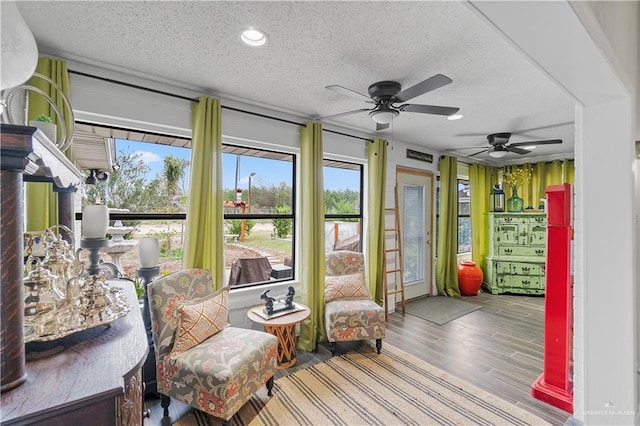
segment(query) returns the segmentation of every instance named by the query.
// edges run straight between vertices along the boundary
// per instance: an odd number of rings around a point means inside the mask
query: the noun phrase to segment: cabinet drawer
[[[541,246],[499,246],[497,249],[497,255],[514,256],[537,257],[545,257],[545,248]]]
[[[544,276],[544,264],[524,263],[514,262],[510,264],[511,268],[511,273],[515,275],[541,276]]]
[[[501,278],[498,281],[500,286],[505,287],[516,287],[526,289],[526,288],[537,289],[544,289],[544,277],[529,276],[507,275],[499,277]]]
[[[538,215],[520,214],[514,214],[516,215],[495,216],[495,223],[499,225],[514,224],[540,224],[544,225],[546,222],[546,216],[543,214]]]
[[[511,274],[512,272],[512,263],[510,262],[496,262],[495,265],[495,273],[500,274]]]
[[[518,215],[513,215],[511,216],[502,216],[496,217],[495,222],[498,225],[515,225],[527,223],[525,219],[527,219],[525,217]]]

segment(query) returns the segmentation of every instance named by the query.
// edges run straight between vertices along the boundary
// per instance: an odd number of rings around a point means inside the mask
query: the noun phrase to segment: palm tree
[[[178,184],[185,174],[185,169],[189,164],[189,160],[181,159],[169,155],[163,158],[164,163],[163,176],[165,180],[165,186],[167,195],[171,202],[169,209],[170,212],[175,212],[177,210],[178,204],[183,204],[179,193],[180,189]],[[172,254],[170,225],[168,222],[167,227],[168,236],[167,241],[167,250],[168,254]],[[181,239],[184,234],[184,223],[181,221]]]

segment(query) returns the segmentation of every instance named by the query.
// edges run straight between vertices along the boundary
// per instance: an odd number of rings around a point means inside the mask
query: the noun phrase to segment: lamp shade
[[[370,112],[369,114],[372,120],[380,124],[388,124],[392,122],[398,114],[398,111],[389,109],[390,110],[375,110]]]
[[[85,238],[105,238],[107,232],[109,221],[109,213],[107,205],[88,205],[84,207],[82,218],[82,232]]]
[[[141,269],[142,268],[152,268],[156,266],[158,262],[160,249],[159,248],[159,242],[157,238],[153,237],[139,239],[138,248],[138,256]]]
[[[505,151],[499,151],[493,150],[495,151],[489,151],[489,155],[494,158],[501,158],[505,156],[507,152]]]
[[[2,1],[1,26],[1,49],[2,53],[0,91],[18,86],[28,80],[34,72],[37,64],[38,56],[37,46],[34,37],[19,12],[17,6],[14,1]]]

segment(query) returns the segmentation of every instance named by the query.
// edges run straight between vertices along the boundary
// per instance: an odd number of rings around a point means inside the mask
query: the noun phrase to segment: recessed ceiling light
[[[454,114],[446,117],[448,118],[446,119],[451,120],[458,120],[464,117],[462,114]]]
[[[243,43],[251,47],[261,47],[267,44],[267,35],[260,30],[253,28],[249,28],[242,31],[240,35],[240,38]]]

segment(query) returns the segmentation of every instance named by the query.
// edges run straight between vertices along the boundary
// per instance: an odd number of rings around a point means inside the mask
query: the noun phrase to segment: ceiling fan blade
[[[433,90],[437,89],[453,82],[451,79],[441,74],[437,74],[407,89],[402,91],[395,96],[399,102],[405,102],[416,97]]]
[[[565,122],[547,125],[536,127],[524,129],[520,129],[515,131],[510,132],[514,135],[521,135],[528,132],[543,130],[552,128],[557,127],[561,127],[570,125],[574,125],[573,121],[569,122]]]
[[[430,114],[449,116],[454,114],[458,112],[459,108],[452,107],[436,106],[429,105],[411,104],[405,104],[398,107],[401,111]]]
[[[482,153],[486,152],[490,150],[490,148],[486,148],[488,149],[484,149],[473,154],[467,156],[468,158],[471,157],[475,156]]]
[[[327,119],[340,117],[354,114],[367,111],[371,111],[371,109],[369,109],[363,108],[365,109],[360,109],[331,115],[320,117],[315,118],[315,120],[320,121]]]
[[[345,87],[337,85],[330,85],[325,88],[340,94],[361,100],[370,103],[374,103],[370,97],[354,91]]]
[[[521,146],[539,145],[554,144],[559,144],[563,143],[561,139],[553,139],[551,140],[533,141],[525,142],[521,142],[513,143],[509,144],[510,147]]]
[[[512,152],[523,155],[526,154],[530,153],[531,151],[516,147],[512,146],[506,146],[503,148],[507,151]]]
[[[446,150],[448,152],[452,151],[456,151],[464,149],[474,149],[487,148],[485,144],[484,146],[478,146],[466,147],[454,148]]]

